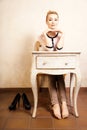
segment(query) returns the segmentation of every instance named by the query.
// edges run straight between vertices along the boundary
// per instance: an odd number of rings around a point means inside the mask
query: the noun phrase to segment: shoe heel
[[[20,106],[20,98],[19,96],[18,103],[18,109]]]
[[[23,107],[28,110],[32,109],[31,108],[31,105],[25,93],[23,93],[22,97],[23,103]]]
[[[13,100],[10,106],[9,105],[9,110],[16,110],[16,108],[17,102],[19,107],[20,99],[20,94],[18,93]]]

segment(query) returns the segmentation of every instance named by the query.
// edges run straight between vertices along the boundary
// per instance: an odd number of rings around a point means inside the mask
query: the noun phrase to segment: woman
[[[59,19],[58,13],[55,11],[48,11],[46,17],[46,23],[48,28],[39,36],[38,41],[37,41],[35,46],[35,50],[40,51],[38,50],[47,51],[58,51],[62,49],[63,47],[64,42],[63,39],[64,39],[63,32],[58,29],[58,25]],[[53,113],[55,117],[59,119],[63,118],[67,118],[69,115],[66,99],[66,91],[65,86],[64,79],[63,75],[48,75],[49,81],[49,87],[50,85],[49,89],[51,101]],[[59,98],[60,97],[61,101],[61,103],[59,102]],[[59,93],[59,97],[58,98],[58,91]]]

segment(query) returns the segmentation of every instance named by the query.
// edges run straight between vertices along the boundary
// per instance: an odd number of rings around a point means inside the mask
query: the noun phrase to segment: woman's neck
[[[52,37],[50,38],[54,38],[58,33],[59,32],[50,31],[48,33],[47,31],[47,36]]]
[[[58,32],[50,31],[46,33],[48,34],[47,35],[50,37],[55,37]]]

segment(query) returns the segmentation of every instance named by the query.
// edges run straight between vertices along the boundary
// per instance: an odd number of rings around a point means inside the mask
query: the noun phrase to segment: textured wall
[[[2,88],[9,87],[31,87],[30,79],[30,75],[32,60],[32,55],[31,53],[33,49],[33,46],[38,35],[45,27],[45,16],[47,11],[50,10],[55,10],[59,12],[60,20],[59,27],[64,31],[65,35],[65,43],[64,50],[72,50],[81,51],[81,56],[80,61],[82,77],[82,85],[80,86],[87,86],[87,72],[86,68],[87,64],[87,52],[86,54],[87,46],[86,47],[87,41],[86,35],[87,33],[87,19],[86,15],[87,9],[87,1],[85,0],[79,0],[81,1],[75,0],[49,0],[51,1],[43,0],[0,0],[0,87],[4,87]]]

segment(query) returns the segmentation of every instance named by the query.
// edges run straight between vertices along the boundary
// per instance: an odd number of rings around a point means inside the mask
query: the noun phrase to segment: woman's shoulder
[[[63,31],[59,29],[58,30],[57,29],[58,33],[63,34]]]
[[[64,32],[60,30],[58,30],[58,36],[60,37],[64,36]]]

